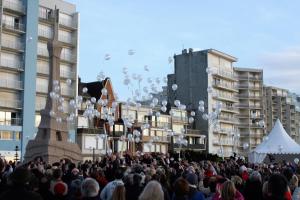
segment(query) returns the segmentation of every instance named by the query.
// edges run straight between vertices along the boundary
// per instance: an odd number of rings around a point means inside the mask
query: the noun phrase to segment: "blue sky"
[[[265,84],[286,88],[294,92],[300,93],[300,85],[298,81],[300,77],[300,1],[294,0],[287,1],[261,0],[242,1],[238,0],[215,1],[193,0],[183,1],[172,0],[67,0],[77,5],[77,9],[80,13],[80,53],[79,74],[83,81],[95,81],[97,74],[101,71],[112,79],[115,91],[122,100],[130,96],[132,88],[137,88],[137,84],[129,89],[123,85],[124,76],[121,69],[126,66],[130,74],[135,73],[143,75],[144,81],[143,85],[149,85],[146,80],[149,77],[154,78],[158,77],[162,78],[173,71],[173,65],[168,63],[168,57],[181,52],[182,48],[197,48],[201,49],[214,48],[234,56],[239,59],[235,66],[240,67],[254,67],[264,69],[264,76]],[[132,49],[136,52],[133,56],[128,55],[128,49]],[[111,59],[107,61],[103,59],[105,54],[110,54]],[[149,65],[149,72],[144,71],[144,65]]]

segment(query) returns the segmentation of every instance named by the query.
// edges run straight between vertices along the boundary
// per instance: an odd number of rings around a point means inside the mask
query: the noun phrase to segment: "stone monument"
[[[59,84],[60,76],[60,60],[62,45],[58,40],[58,15],[59,11],[55,9],[53,20],[54,25],[53,38],[52,40],[48,42],[47,46],[49,53],[49,58],[50,68],[49,79],[48,92],[45,109],[41,110],[41,121],[38,128],[38,132],[34,140],[30,140],[27,145],[25,154],[24,158],[25,162],[32,160],[38,157],[42,157],[43,160],[50,163],[56,162],[62,159],[68,159],[74,162],[82,161],[81,151],[78,145],[74,143],[68,142],[68,125],[66,120],[61,116],[54,116],[50,114],[51,111],[56,110],[58,106],[58,102],[50,97],[50,92],[53,91],[54,87],[53,81],[58,81]],[[61,117],[62,120],[57,120],[56,117]],[[63,116],[63,113],[59,114]]]

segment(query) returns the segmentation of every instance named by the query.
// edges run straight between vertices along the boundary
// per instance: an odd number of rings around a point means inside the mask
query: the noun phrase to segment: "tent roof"
[[[263,142],[254,149],[253,152],[259,153],[272,154],[300,154],[300,145],[295,142],[287,133],[284,129],[279,119],[278,118],[272,130],[268,135],[268,139]]]

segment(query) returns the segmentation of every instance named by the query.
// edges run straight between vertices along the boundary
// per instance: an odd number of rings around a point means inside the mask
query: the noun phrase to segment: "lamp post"
[[[15,148],[15,159],[14,159],[16,163],[19,159],[19,154],[18,156],[19,147],[17,145]]]

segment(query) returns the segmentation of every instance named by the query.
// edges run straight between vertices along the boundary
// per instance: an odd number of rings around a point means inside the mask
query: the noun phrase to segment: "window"
[[[13,133],[9,131],[1,131],[0,134],[0,140],[12,140],[13,138]]]
[[[15,132],[15,140],[20,140],[21,134],[20,132]]]
[[[62,141],[62,136],[60,131],[57,131],[56,134],[56,140],[58,141]]]

